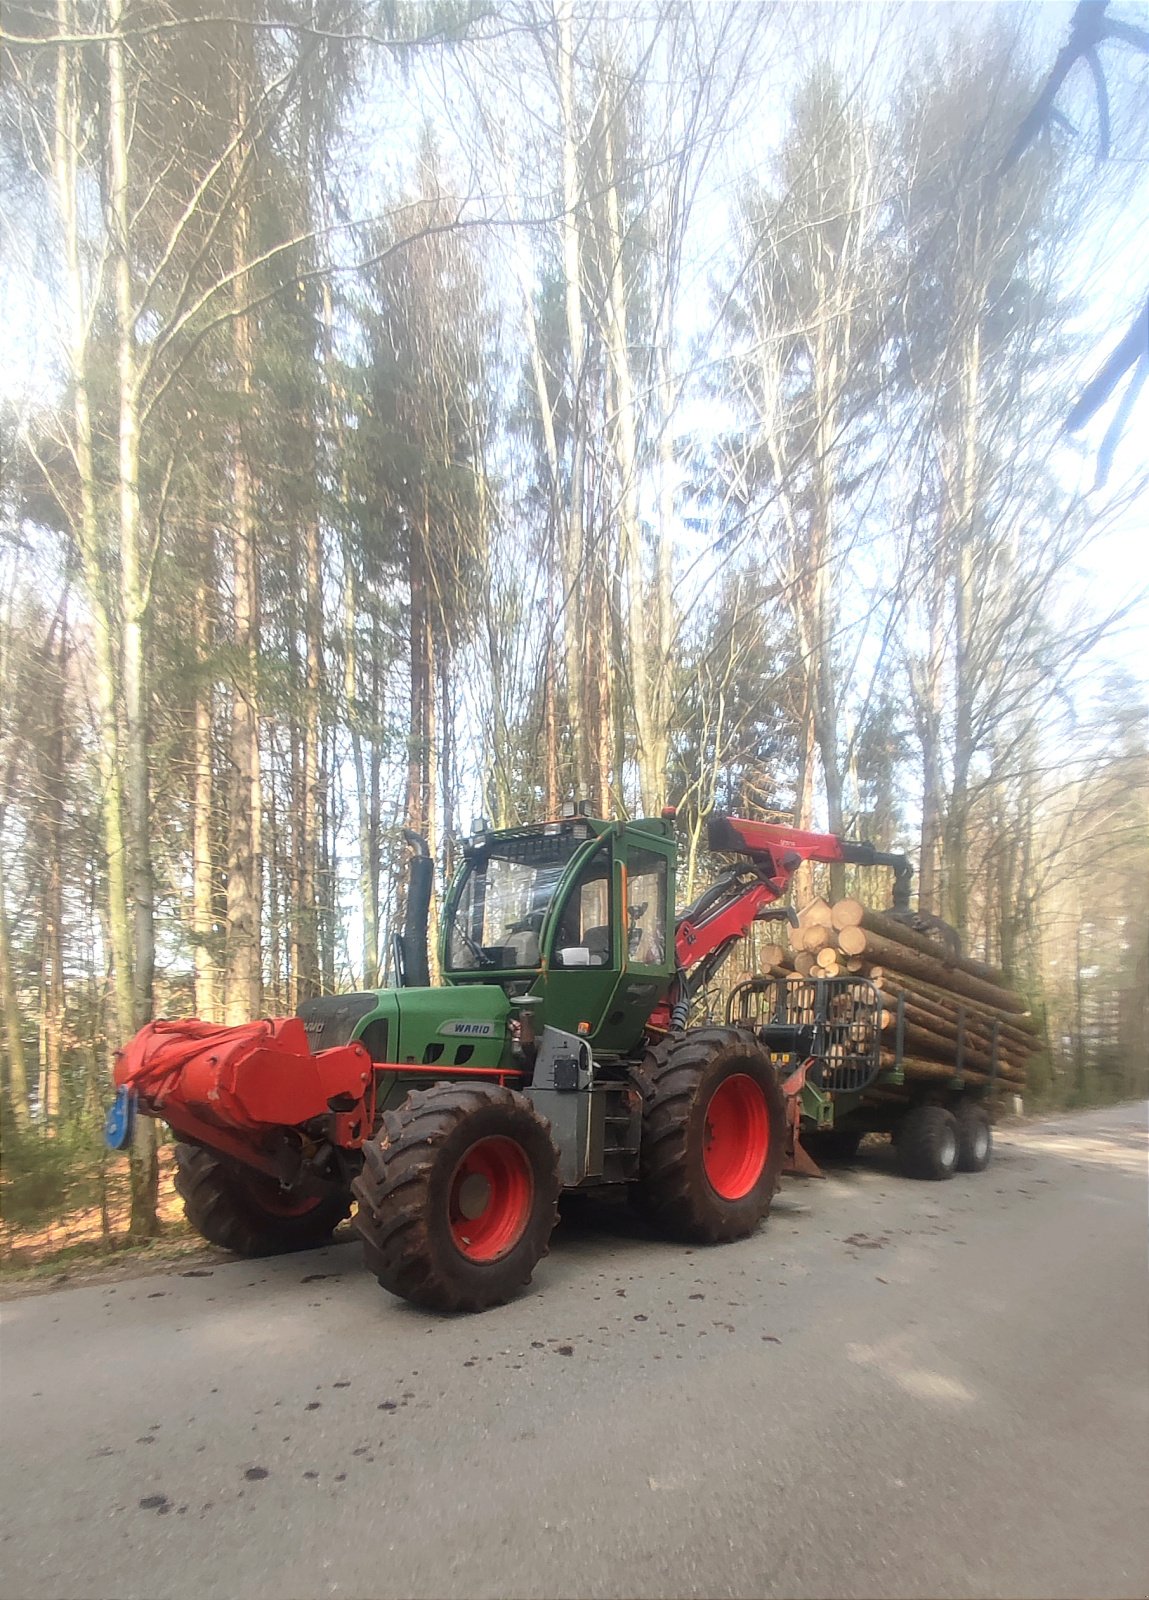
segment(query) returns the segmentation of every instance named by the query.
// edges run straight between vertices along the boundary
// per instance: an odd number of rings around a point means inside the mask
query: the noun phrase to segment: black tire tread
[[[898,1131],[897,1148],[899,1166],[904,1176],[930,1181],[944,1181],[953,1176],[957,1165],[946,1170],[938,1160],[938,1144],[942,1130],[947,1124],[955,1122],[953,1114],[942,1105],[925,1104],[914,1107],[905,1114]]]
[[[958,1133],[958,1148],[957,1169],[962,1172],[973,1173],[984,1171],[989,1165],[992,1158],[992,1123],[986,1108],[976,1100],[962,1099],[954,1111]],[[983,1124],[989,1133],[989,1145],[984,1159],[978,1160],[974,1147],[974,1131]]]
[[[643,1113],[638,1202],[652,1223],[667,1236],[694,1242],[718,1243],[748,1236],[765,1217],[778,1186],[784,1153],[785,1106],[781,1090],[767,1058],[747,1032],[731,1027],[708,1026],[663,1039],[648,1053],[636,1076],[643,1095]],[[689,1128],[700,1084],[719,1057],[736,1048],[763,1060],[769,1071],[762,1083],[768,1099],[771,1138],[767,1164],[752,1204],[719,1203],[688,1157]]]
[[[350,1192],[333,1186],[314,1209],[299,1217],[281,1217],[262,1208],[255,1184],[239,1166],[198,1145],[177,1144],[175,1186],[183,1202],[186,1217],[193,1228],[210,1243],[244,1257],[271,1256],[325,1245],[338,1225],[350,1214],[351,1206]]]
[[[385,1113],[380,1134],[364,1146],[364,1167],[351,1186],[358,1205],[353,1224],[362,1241],[367,1264],[385,1290],[428,1309],[445,1312],[475,1312],[503,1302],[529,1282],[536,1262],[546,1254],[549,1237],[556,1221],[559,1186],[558,1158],[547,1123],[526,1096],[495,1084],[444,1082],[411,1093],[400,1107]],[[537,1210],[528,1225],[525,1251],[517,1248],[507,1261],[494,1263],[480,1272],[454,1269],[448,1253],[436,1250],[430,1227],[430,1190],[442,1144],[476,1114],[497,1109],[534,1147]],[[547,1155],[545,1171],[541,1166],[544,1138]]]

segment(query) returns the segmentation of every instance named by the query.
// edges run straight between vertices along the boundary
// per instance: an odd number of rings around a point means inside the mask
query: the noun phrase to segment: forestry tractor
[[[559,820],[495,831],[483,826],[468,840],[441,913],[440,986],[430,986],[426,937],[434,865],[423,841],[412,833],[405,928],[395,941],[396,988],[306,1000],[295,1017],[224,1027],[200,1021],[154,1021],[119,1054],[108,1142],[125,1148],[136,1112],[166,1120],[179,1139],[177,1185],[192,1225],[210,1242],[248,1256],[318,1246],[353,1209],[368,1264],[386,1290],[435,1311],[476,1311],[503,1301],[528,1281],[552,1234],[560,1192],[608,1188],[629,1192],[657,1230],[677,1239],[715,1244],[749,1235],[767,1214],[782,1169],[819,1172],[803,1145],[914,1125],[914,1148],[954,1136],[955,1123],[928,1084],[902,1100],[865,1097],[874,1081],[902,1083],[878,1037],[877,994],[863,979],[819,980],[799,1006],[755,978],[736,987],[723,1022],[690,1023],[719,967],[759,919],[795,917],[777,904],[801,862],[848,862],[893,868],[893,916],[908,916],[911,867],[904,857],[827,835],[715,814],[708,819],[710,849],[738,857],[695,902],[676,914],[674,815],[625,822],[593,820],[572,802]],[[952,1171],[949,1149],[926,1152]]]

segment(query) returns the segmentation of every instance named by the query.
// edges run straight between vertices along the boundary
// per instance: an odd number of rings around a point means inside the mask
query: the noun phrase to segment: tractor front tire
[[[981,1172],[987,1168],[992,1157],[993,1140],[990,1118],[984,1107],[976,1101],[962,1100],[955,1112],[958,1134],[958,1147],[957,1170],[964,1172]]]
[[[220,1157],[197,1145],[177,1144],[175,1184],[191,1226],[208,1242],[244,1257],[269,1256],[318,1247],[328,1242],[336,1227],[350,1214],[351,1200],[347,1190],[333,1186],[324,1194],[295,1197],[287,1195],[273,1178]]]
[[[385,1289],[423,1308],[446,1313],[476,1312],[506,1301],[530,1281],[535,1266],[545,1254],[556,1219],[560,1183],[557,1152],[547,1124],[524,1095],[492,1084],[444,1082],[410,1094],[400,1108],[386,1113],[379,1136],[364,1145],[364,1167],[352,1186],[359,1206],[353,1224],[361,1236],[367,1265]]]
[[[642,1133],[637,1201],[651,1222],[666,1236],[693,1242],[720,1243],[749,1236],[766,1216],[777,1187],[786,1146],[785,1101],[770,1059],[746,1032],[733,1028],[703,1027],[666,1039],[648,1054],[638,1074],[643,1096]]]
[[[953,1114],[942,1105],[918,1105],[906,1113],[897,1131],[896,1144],[899,1166],[903,1175],[915,1179],[940,1181],[952,1178],[958,1167],[959,1141],[958,1124]]]

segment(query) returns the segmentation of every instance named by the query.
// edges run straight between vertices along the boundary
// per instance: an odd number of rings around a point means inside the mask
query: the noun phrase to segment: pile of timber
[[[988,964],[962,955],[942,940],[848,898],[831,905],[818,898],[799,914],[799,926],[789,930],[789,948],[774,943],[761,952],[765,971],[796,986],[804,979],[855,975],[869,979],[879,992],[878,1009],[883,1066],[894,1067],[899,1005],[902,1011],[902,1068],[906,1078],[948,1080],[955,1074],[960,1053],[962,1078],[973,1084],[997,1084],[1003,1091],[1019,1092],[1024,1088],[1029,1060],[1041,1047],[1037,1026],[1022,999],[1007,988],[1003,973]]]

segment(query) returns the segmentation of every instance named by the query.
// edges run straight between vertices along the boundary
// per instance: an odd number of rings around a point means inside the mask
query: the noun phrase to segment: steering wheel
[[[479,966],[493,967],[497,964],[495,958],[491,957],[480,945],[475,942],[467,931],[459,923],[452,923],[453,930],[475,957]]]

